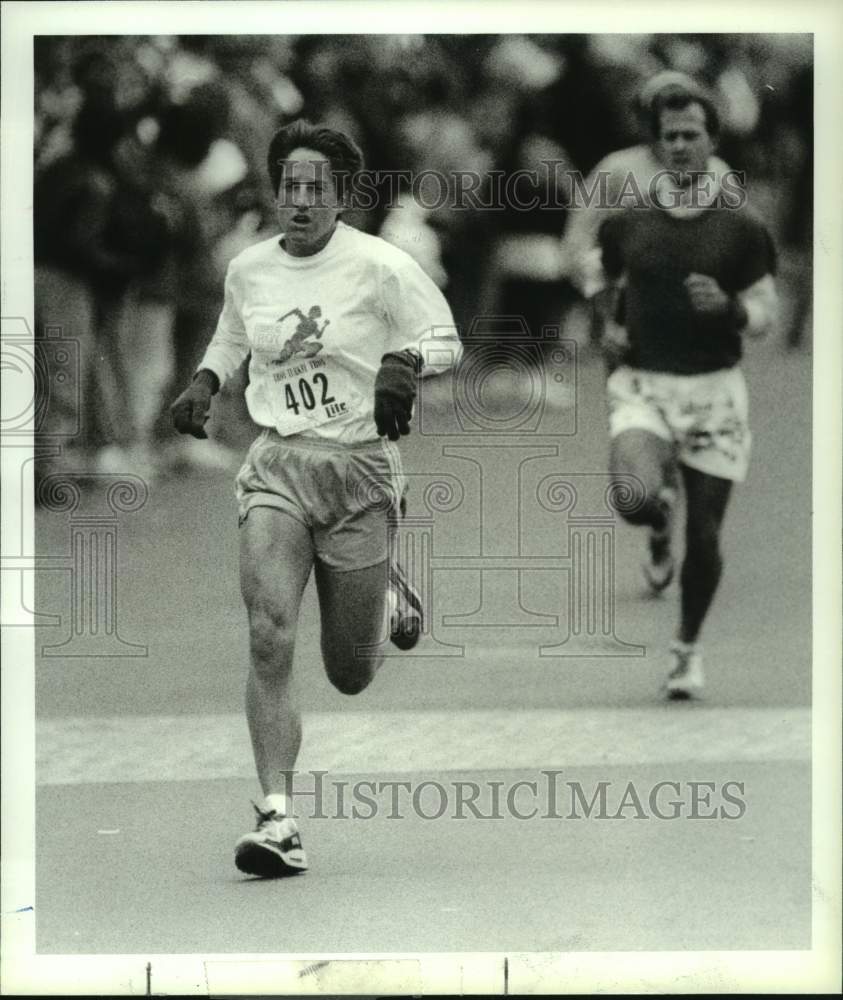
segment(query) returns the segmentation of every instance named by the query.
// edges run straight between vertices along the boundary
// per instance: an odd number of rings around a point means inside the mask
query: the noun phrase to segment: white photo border
[[[166,2],[8,3],[2,6],[2,316],[33,318],[32,230],[33,36],[43,34],[132,34],[220,34],[327,33],[427,33],[616,32],[714,31],[814,34],[816,203],[814,240],[813,559],[813,946],[812,951],[426,955],[284,955],[36,956],[33,923],[24,910],[34,904],[34,643],[30,629],[7,630],[3,636],[2,725],[2,984],[6,994],[145,994],[147,960],[155,967],[154,992],[190,994],[275,992],[290,970],[317,961],[347,962],[356,984],[364,962],[374,992],[399,992],[401,982],[412,992],[421,984],[424,992],[502,992],[505,978],[538,993],[785,992],[835,992],[840,988],[841,724],[841,349],[843,326],[843,213],[840,124],[843,119],[843,7],[835,0],[712,2],[692,4],[591,0],[587,3],[484,0],[434,0],[425,4],[384,0],[315,0],[311,2]],[[32,513],[3,505],[5,522],[33,531]]]

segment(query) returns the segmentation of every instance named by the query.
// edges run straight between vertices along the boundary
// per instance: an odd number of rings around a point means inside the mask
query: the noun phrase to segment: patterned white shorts
[[[748,422],[748,395],[743,374],[739,367],[694,375],[682,375],[645,371],[622,366],[612,373],[607,382],[610,434],[613,438],[627,430],[636,429],[646,430],[675,445],[678,462],[708,474],[742,483],[747,473],[751,448],[751,435]]]

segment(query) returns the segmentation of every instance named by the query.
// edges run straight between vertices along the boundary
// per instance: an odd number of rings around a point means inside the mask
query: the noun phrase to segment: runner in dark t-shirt
[[[704,684],[698,638],[723,571],[718,539],[732,485],[746,476],[751,442],[746,387],[740,367],[743,335],[763,335],[772,324],[775,311],[775,252],[767,228],[749,212],[742,197],[729,199],[705,167],[713,151],[717,117],[709,101],[685,95],[656,100],[653,111],[657,153],[666,170],[656,180],[652,204],[609,218],[599,230],[603,269],[617,292],[617,318],[626,328],[628,341],[622,365],[614,370],[607,383],[611,442],[610,471],[620,487],[638,486],[636,500],[620,511],[627,521],[649,529],[649,550],[644,572],[651,590],[656,594],[667,588],[675,572],[671,546],[673,512],[680,477],[686,493],[686,552],[681,572],[681,616],[666,693],[674,699],[699,695]]]
[[[733,367],[742,357],[741,328],[736,310],[710,314],[695,311],[684,281],[692,274],[710,275],[727,294],[733,297],[775,271],[774,251],[767,228],[747,211],[710,206],[692,218],[677,218],[666,209],[632,209],[605,222],[600,233],[605,271],[611,280],[626,276],[624,320],[630,342],[625,362],[635,368],[678,374],[695,374]]]

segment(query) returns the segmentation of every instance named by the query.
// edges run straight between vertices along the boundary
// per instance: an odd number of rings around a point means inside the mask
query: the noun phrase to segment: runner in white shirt
[[[176,429],[203,438],[212,396],[250,353],[247,405],[254,421],[264,429],[251,447],[236,482],[241,529],[241,588],[249,619],[251,663],[247,686],[247,711],[258,777],[265,797],[258,807],[258,829],[238,840],[234,861],[242,871],[264,877],[305,871],[307,863],[290,807],[292,776],[301,740],[301,718],[291,696],[291,670],[301,595],[313,568],[320,602],[323,659],[329,679],[343,694],[357,694],[369,684],[380,664],[386,633],[403,650],[415,644],[422,627],[422,603],[393,557],[397,516],[403,505],[404,480],[396,440],[408,431],[418,377],[447,369],[458,360],[461,348],[450,309],[438,288],[409,255],[381,239],[357,231],[338,220],[349,196],[349,178],[362,169],[362,155],[351,139],[337,131],[298,120],[277,132],[269,146],[268,162],[281,234],[245,250],[228,266],[223,309],[214,335],[192,384],[172,406]]]

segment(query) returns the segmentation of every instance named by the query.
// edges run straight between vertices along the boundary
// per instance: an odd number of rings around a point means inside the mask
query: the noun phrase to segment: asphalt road
[[[306,722],[301,769],[325,769],[332,786],[387,781],[475,783],[485,795],[496,781],[506,790],[553,767],[590,796],[606,781],[612,815],[631,782],[648,817],[628,803],[619,818],[458,818],[426,819],[405,803],[400,819],[389,820],[384,801],[370,819],[331,816],[301,822],[312,871],[291,881],[261,882],[245,878],[232,865],[232,842],[251,825],[250,799],[257,796],[242,713],[246,633],[237,586],[237,532],[230,474],[158,480],[141,510],[117,517],[116,632],[142,656],[67,656],[68,645],[37,658],[38,770],[37,949],[47,954],[796,949],[810,945],[811,357],[753,345],[746,365],[755,440],[750,478],[733,496],[724,533],[726,572],[704,636],[708,686],[703,703],[666,706],[659,695],[678,609],[675,584],[660,601],[644,598],[640,583],[641,536],[601,508],[607,452],[601,366],[579,363],[575,396],[547,375],[545,408],[529,434],[500,434],[501,423],[458,434],[443,385],[427,386],[415,432],[402,447],[411,480],[411,514],[422,515],[432,482],[446,482],[432,520],[415,522],[415,575],[429,573],[432,631],[412,654],[390,657],[369,689],[353,700],[337,694],[323,677],[318,652],[318,618],[312,586],[306,592],[297,647],[297,687]],[[582,608],[584,630],[572,636],[573,514],[583,514],[580,537],[607,541],[601,590]],[[66,571],[39,573],[38,608],[62,620],[37,632],[38,648],[69,639],[71,593]],[[690,817],[691,782],[710,783],[717,808],[726,782],[739,783],[744,809],[737,819]],[[72,515],[41,510],[36,520],[39,554],[68,554]],[[523,389],[505,372],[484,385],[484,405],[513,423]],[[577,484],[580,508],[566,515],[535,502],[545,479],[562,476]],[[683,814],[671,821],[653,816],[646,797],[659,782],[676,782]]]

